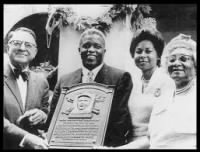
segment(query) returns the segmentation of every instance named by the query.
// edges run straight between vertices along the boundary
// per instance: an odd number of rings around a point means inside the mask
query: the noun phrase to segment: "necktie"
[[[28,80],[29,74],[29,72],[27,71],[22,72],[22,71],[18,69],[14,69],[14,73],[16,78],[20,78],[19,77],[20,74],[21,76],[24,81]]]
[[[93,82],[93,76],[94,76],[93,72],[89,71],[87,77],[88,75],[87,82],[89,83]]]

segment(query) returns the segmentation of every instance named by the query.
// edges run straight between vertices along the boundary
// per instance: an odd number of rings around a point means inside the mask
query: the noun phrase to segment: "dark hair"
[[[15,31],[10,31],[8,34],[7,38],[7,42],[12,38],[14,33],[18,31],[23,31],[28,33],[32,35],[35,41],[36,41],[36,36],[34,31],[28,28],[24,27],[20,27],[14,30]]]
[[[136,34],[132,39],[130,47],[130,53],[133,58],[134,56],[135,51],[137,44],[138,46],[138,43],[144,40],[148,40],[152,42],[155,49],[157,53],[159,59],[161,57],[164,47],[165,43],[164,45],[164,40],[161,33],[158,31],[154,29],[143,29],[137,32],[136,33]]]

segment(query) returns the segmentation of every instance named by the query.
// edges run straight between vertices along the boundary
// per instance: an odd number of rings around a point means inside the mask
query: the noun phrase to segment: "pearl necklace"
[[[187,94],[185,93],[189,92],[189,89],[190,91],[193,85],[194,85],[194,81],[193,80],[195,79],[193,79],[184,87],[176,90],[176,95],[183,94]]]

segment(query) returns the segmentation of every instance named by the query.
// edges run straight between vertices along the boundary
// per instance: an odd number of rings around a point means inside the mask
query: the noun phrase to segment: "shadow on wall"
[[[152,13],[154,17],[155,17],[157,21],[157,25],[158,29],[163,35],[166,42],[169,42],[172,38],[176,36],[180,33],[191,35],[192,39],[197,40],[196,28],[197,26],[197,5],[195,4],[151,4],[152,9]]]
[[[162,33],[166,43],[167,43],[173,38],[179,34],[182,33],[182,34],[191,35],[191,38],[196,41],[197,39],[197,32],[195,31],[189,30],[191,31],[187,30],[189,31],[183,31],[169,32],[164,32]]]

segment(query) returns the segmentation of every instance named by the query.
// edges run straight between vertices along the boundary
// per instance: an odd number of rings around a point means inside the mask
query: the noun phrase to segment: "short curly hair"
[[[103,40],[104,46],[105,44],[105,34],[99,30],[94,28],[90,28],[92,29],[88,29],[83,32],[80,37],[79,43],[79,47],[82,42],[82,38],[83,39],[85,35],[99,35]]]
[[[137,31],[135,35],[136,36],[133,36],[130,47],[130,53],[133,58],[134,58],[135,50],[138,44],[139,43],[144,40],[148,40],[151,41],[157,53],[159,59],[161,57],[165,44],[162,34],[157,30],[155,29],[143,29],[138,31]]]

